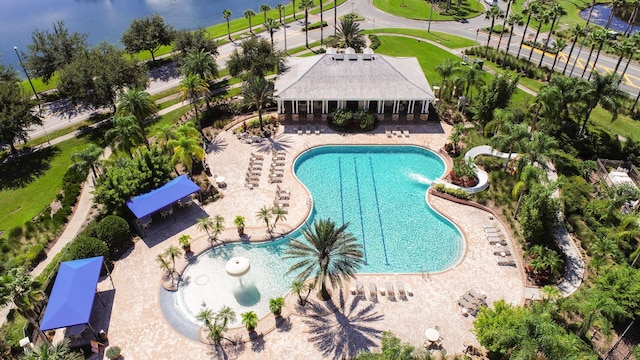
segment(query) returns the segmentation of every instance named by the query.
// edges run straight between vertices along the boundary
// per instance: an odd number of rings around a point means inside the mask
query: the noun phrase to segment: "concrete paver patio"
[[[216,137],[208,150],[207,160],[213,174],[226,177],[227,186],[222,190],[224,198],[201,207],[176,210],[174,217],[152,225],[144,239],[136,241],[133,249],[117,262],[112,275],[115,291],[107,279],[98,284],[108,301],[106,309],[98,302],[92,320],[95,329],[102,328],[108,331],[110,345],[120,346],[125,359],[169,359],[185,357],[196,359],[224,357],[242,359],[306,358],[311,359],[353,357],[360,349],[374,349],[379,346],[383,331],[390,330],[403,340],[417,346],[423,346],[425,328],[436,326],[442,327],[443,346],[449,354],[461,353],[464,344],[477,344],[472,329],[473,317],[465,317],[455,302],[470,287],[487,293],[489,305],[500,298],[517,305],[524,301],[524,279],[519,260],[517,268],[496,265],[494,247],[485,240],[482,224],[491,222],[508,234],[508,229],[483,210],[455,203],[430,195],[429,203],[444,216],[452,220],[461,231],[466,242],[466,252],[458,264],[446,271],[434,274],[395,274],[359,275],[358,279],[365,283],[366,295],[363,299],[349,293],[349,283],[343,293],[336,289],[332,301],[337,311],[326,311],[328,304],[315,301],[301,310],[292,295],[288,295],[284,314],[286,319],[277,325],[270,313],[260,320],[255,340],[227,346],[222,350],[188,339],[173,329],[165,319],[159,304],[161,271],[154,257],[171,245],[177,245],[180,234],[189,234],[193,237],[192,250],[197,253],[210,247],[206,234],[195,227],[196,217],[223,215],[227,228],[220,237],[225,241],[240,240],[232,220],[238,215],[245,216],[247,224],[243,241],[255,241],[269,239],[265,227],[254,216],[263,205],[273,206],[276,185],[267,182],[272,149],[287,151],[285,173],[281,186],[291,189],[291,203],[286,221],[277,225],[277,232],[287,232],[299,226],[309,215],[309,195],[305,187],[294,178],[291,165],[296,156],[307,148],[323,144],[411,144],[437,149],[445,143],[451,128],[446,124],[417,122],[404,126],[412,132],[409,137],[386,137],[383,124],[376,132],[364,134],[338,134],[324,126],[321,135],[299,135],[292,131],[292,126],[281,126],[277,135],[258,144],[243,144],[230,132],[223,132]],[[399,281],[412,290],[414,295],[392,301],[381,295],[371,300],[368,289],[369,283],[375,283],[380,290],[387,281]],[[244,176],[252,153],[266,155],[259,188],[251,190],[244,186]],[[228,338],[248,340],[247,331],[242,327],[229,330]]]

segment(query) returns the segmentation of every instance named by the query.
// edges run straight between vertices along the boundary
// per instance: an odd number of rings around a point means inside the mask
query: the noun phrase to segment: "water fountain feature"
[[[238,280],[237,284],[232,289],[233,294],[238,303],[243,306],[249,307],[256,304],[260,299],[260,293],[255,284],[252,277],[248,276],[251,266],[249,261],[246,257],[238,256],[230,259],[227,263],[225,269],[228,275]]]
[[[593,10],[590,22],[604,27],[608,20],[610,14],[612,10],[608,5],[604,4],[598,4],[593,7]],[[627,21],[619,18],[614,15],[608,29],[621,33],[624,33],[627,28]],[[579,14],[581,18],[585,20],[589,17],[589,13],[591,8],[586,8],[588,9],[582,10]],[[631,31],[631,34],[640,31],[640,26],[634,24]]]

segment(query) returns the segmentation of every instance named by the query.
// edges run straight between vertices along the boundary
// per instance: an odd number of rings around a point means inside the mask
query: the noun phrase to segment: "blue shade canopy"
[[[136,217],[140,219],[168,206],[185,197],[200,190],[199,186],[194,183],[185,175],[181,175],[162,186],[145,194],[140,195],[128,200],[126,204]]]
[[[103,261],[103,256],[92,258],[62,262],[51,293],[41,325],[43,331],[83,324],[87,324],[89,321],[96,291],[96,287]]]

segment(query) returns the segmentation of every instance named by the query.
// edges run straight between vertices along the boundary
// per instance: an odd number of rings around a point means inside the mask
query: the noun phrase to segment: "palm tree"
[[[186,169],[190,175],[192,172],[194,158],[201,162],[204,158],[205,152],[199,140],[191,138],[183,137],[169,141],[168,146],[173,149],[172,164],[175,166],[179,161]]]
[[[162,270],[164,270],[166,274],[166,276],[170,276],[173,272],[173,270],[170,265],[165,256],[164,253],[159,253],[161,254],[157,254],[155,259],[158,264]]]
[[[267,228],[267,230],[270,236],[272,235],[271,232],[271,228],[269,223],[272,215],[271,209],[269,209],[265,204],[256,214],[256,219],[264,222]]]
[[[552,151],[558,147],[558,141],[553,137],[543,132],[538,131],[535,132],[530,140],[524,143],[521,149],[522,153],[518,159],[518,169],[521,171],[527,164],[532,165],[537,164],[537,165],[545,168],[549,168],[547,161],[547,155]]]
[[[596,106],[599,105],[612,114],[612,121],[616,119],[618,114],[618,110],[621,106],[620,102],[627,96],[626,93],[618,88],[619,76],[615,73],[609,73],[603,76],[594,70],[593,80],[584,84],[585,89],[582,93],[582,98],[586,107],[584,120],[579,133],[583,134],[589,119],[591,113]]]
[[[284,307],[285,303],[285,301],[283,297],[279,297],[275,298],[271,298],[269,301],[269,308],[270,310],[276,317],[281,315],[282,308]]]
[[[177,89],[181,94],[181,101],[189,100],[193,107],[194,108],[196,120],[200,129],[200,124],[198,107],[197,103],[200,98],[209,94],[208,83],[199,76],[200,75],[190,74],[183,78],[180,82],[180,84]]]
[[[251,9],[247,9],[243,14],[243,15],[249,22],[250,33],[253,33],[252,28],[252,17],[256,15],[256,13]]]
[[[296,8],[297,10],[295,0],[291,0],[292,4],[293,17],[296,21],[297,20],[296,15]]]
[[[286,221],[287,210],[279,206],[276,206],[271,209],[272,214],[274,215],[274,219],[272,227],[275,228],[275,227],[279,220]]]
[[[217,313],[215,317],[216,321],[220,321],[222,325],[222,327],[226,330],[227,327],[229,322],[235,322],[236,320],[236,315],[235,311],[231,308],[227,306],[223,306]]]
[[[173,136],[174,132],[173,125],[171,124],[163,124],[165,125],[161,125],[158,129],[158,134],[156,135],[155,142],[157,144],[163,149],[165,148],[167,143]]]
[[[15,307],[15,310],[30,323],[42,338],[45,343],[50,344],[46,336],[40,329],[37,319],[37,314],[35,310],[44,296],[42,292],[40,283],[31,279],[30,275],[20,268],[14,268],[5,272],[0,278],[0,307],[6,306],[12,303]]]
[[[348,223],[338,227],[331,219],[325,220],[314,220],[313,228],[309,225],[302,230],[305,241],[295,239],[290,242],[289,248],[285,253],[284,259],[298,259],[299,261],[290,267],[287,273],[298,271],[296,279],[303,281],[312,276],[315,277],[315,285],[320,284],[319,299],[328,300],[331,296],[326,287],[326,281],[329,280],[333,289],[343,278],[350,279],[355,278],[355,272],[364,263],[362,247],[354,236],[346,231]]]
[[[499,7],[495,6],[491,6],[490,9],[485,12],[485,19],[491,19],[491,24],[489,30],[488,38],[485,52],[485,56],[487,56],[489,47],[489,44],[492,36],[496,18],[503,18],[505,13]]]
[[[567,15],[567,13],[563,6],[557,3],[552,6],[550,13],[551,17],[552,15],[552,20],[550,29],[549,34],[546,39],[540,61],[537,68],[541,68],[548,45],[556,25],[558,19],[563,16]]]
[[[132,158],[132,149],[142,143],[146,143],[149,146],[135,117],[131,115],[126,116],[117,116],[112,119],[113,127],[105,133],[105,137],[110,143],[115,144],[115,148],[126,152]]]
[[[49,343],[42,343],[33,348],[27,349],[25,355],[19,359],[26,360],[83,360],[85,356],[81,353],[72,351],[69,347],[69,339],[64,339],[51,346]]]
[[[464,68],[462,72],[462,78],[465,83],[465,97],[471,100],[470,94],[470,90],[472,86],[477,88],[485,85],[485,80],[484,82],[483,72],[479,68],[479,66],[474,64],[473,66],[469,66]]]
[[[543,25],[549,22],[551,15],[549,11],[544,9],[540,9],[540,11],[535,15],[535,19],[538,21],[538,25],[534,39],[532,45],[525,69],[525,74],[528,70],[531,62],[532,55],[537,44],[537,40],[539,36],[541,29]],[[544,48],[543,51],[544,54]]]
[[[521,13],[524,15],[527,15],[527,19],[525,23],[524,31],[522,37],[516,57],[518,59],[524,42],[526,38],[528,27],[532,17],[537,13],[540,8],[540,4],[535,1],[529,3],[523,8]]]
[[[217,241],[218,236],[225,230],[224,222],[224,218],[220,215],[219,214],[214,217],[213,234],[212,241]]]
[[[258,322],[258,318],[257,314],[253,311],[249,311],[241,314],[241,321],[248,331],[253,331],[256,327]]]
[[[634,9],[630,17],[629,18],[627,26],[624,33],[625,36],[630,36],[633,29],[633,24],[635,23],[638,11],[640,7],[640,0],[631,0],[630,3]]]
[[[562,39],[563,38],[558,38],[558,39],[554,41],[553,48],[555,52],[554,60],[551,67],[547,81],[551,79],[552,74],[554,73],[554,69],[561,52],[566,48],[567,44],[566,40]]]
[[[513,152],[522,149],[522,142],[530,137],[526,124],[515,124],[511,126],[507,126],[508,130],[493,137],[492,140],[496,146],[504,151],[506,149],[508,156],[505,162],[504,171],[507,171]],[[498,114],[496,111],[494,114]]]
[[[194,122],[190,121],[188,121],[178,126],[178,127],[173,134],[176,139],[181,137],[194,138],[199,138],[200,133],[197,128]]]
[[[133,115],[138,122],[138,123],[144,135],[145,130],[144,123],[147,118],[156,113],[158,109],[155,103],[151,98],[149,93],[138,88],[133,87],[127,90],[119,96],[117,107],[118,108],[117,115]]]
[[[338,20],[337,9],[337,0],[334,0],[334,36],[338,35],[337,34],[337,24]]]
[[[98,159],[101,154],[102,154],[103,150],[102,148],[90,142],[83,151],[74,152],[71,156],[73,163],[70,167],[83,174],[91,168],[95,180],[98,176],[97,171],[100,167],[100,163]]]
[[[212,219],[207,216],[205,217],[198,218],[196,224],[198,229],[203,230],[206,232],[208,237],[211,238],[211,233],[210,235],[209,230],[212,230],[214,227],[214,223]]]
[[[264,132],[263,126],[262,115],[263,109],[269,105],[272,101],[274,92],[274,86],[272,82],[267,80],[263,77],[255,76],[250,76],[246,81],[242,89],[243,96],[245,97],[245,101],[249,107],[258,111],[258,115],[261,132]]]
[[[507,62],[506,61],[511,41],[512,37],[512,33],[514,28],[516,25],[521,26],[524,24],[523,18],[522,14],[518,13],[514,14],[512,14],[506,19],[506,23],[510,26],[510,32],[507,40],[507,44],[505,50],[505,54],[503,60],[503,64]],[[501,37],[498,45],[499,46],[501,39]],[[502,38],[502,33],[501,36]]]
[[[313,284],[308,284],[310,285],[305,284],[304,281],[298,280],[293,280],[292,284],[291,282],[290,290],[295,293],[298,297],[298,302],[301,306],[305,306],[309,295],[310,295],[311,290],[313,290]],[[304,298],[302,296],[302,292],[306,290],[308,292]]]
[[[625,37],[620,40],[615,44],[614,49],[617,54],[620,54],[614,70],[613,71],[614,73],[617,72],[622,61],[626,57],[632,57],[636,51],[636,47],[633,40],[630,38]]]
[[[274,46],[274,40],[273,36],[274,32],[278,30],[279,28],[279,23],[273,19],[272,18],[268,18],[264,24],[265,27],[269,33],[272,47]]]
[[[345,17],[340,19],[340,23],[338,27],[336,38],[337,47],[342,48],[353,48],[357,52],[361,50],[366,44],[362,31],[357,23],[353,21],[352,17]]]
[[[324,44],[323,29],[324,29],[323,10],[323,1],[325,0],[319,0],[320,14],[320,30],[321,38],[320,43],[321,45]]]
[[[447,79],[455,73],[457,65],[452,59],[446,58],[444,62],[440,64],[435,67],[436,72],[442,76],[441,91],[440,89],[442,99],[448,98],[445,95],[448,90],[448,86]]]
[[[226,21],[227,25],[228,35],[229,40],[232,41],[230,34],[230,18],[232,14],[231,10],[229,9],[224,9],[223,12],[223,17]]]
[[[201,49],[187,54],[182,67],[182,71],[184,75],[198,75],[202,79],[207,82],[214,79],[218,76],[218,66],[212,54]]]
[[[583,299],[579,303],[579,312],[582,316],[583,322],[577,334],[579,337],[583,337],[589,329],[596,321],[610,328],[612,325],[612,320],[628,317],[629,315],[624,307],[622,306],[604,291],[596,287],[593,287],[584,292]]]
[[[640,45],[640,32],[635,32],[630,38],[634,44],[636,48]],[[631,54],[628,59],[624,69],[621,75],[620,76],[620,80],[621,82],[625,75],[629,65],[634,55],[635,54]]]
[[[501,30],[499,40],[496,49],[499,50],[500,48],[501,41],[509,20],[512,16],[513,14],[509,15],[510,8],[513,0],[506,0],[507,2],[507,7],[503,17],[504,18],[503,25],[502,29]],[[510,36],[511,35],[512,27],[509,32]],[[508,52],[508,47],[506,51]],[[460,6],[457,7],[460,8]]]
[[[512,198],[518,198],[513,218],[516,219],[524,196],[528,191],[534,183],[538,183],[542,177],[543,173],[541,169],[532,165],[527,164],[519,174],[519,180],[514,186],[512,190]]]
[[[606,30],[602,29],[597,30],[601,35],[597,38],[598,49],[596,53],[596,55],[588,80],[590,80],[593,73],[596,69],[596,65],[599,59],[600,54],[602,49],[605,44],[609,44],[611,41]]]
[[[260,5],[259,10],[259,11],[263,13],[263,24],[266,23],[267,19],[267,12],[271,10],[271,9],[270,5],[265,3],[265,4]]]
[[[570,32],[573,37],[572,45],[571,46],[565,66],[564,66],[562,74],[565,75],[567,67],[568,67],[574,48],[580,37],[585,35],[585,31],[586,29],[583,25],[579,24],[577,24],[572,28],[571,27]]]
[[[172,245],[165,249],[165,250],[162,255],[170,260],[172,265],[171,266],[170,275],[172,275],[176,272],[175,261],[178,258],[182,255],[182,252],[179,247],[175,246],[176,245]],[[173,280],[173,275],[172,277],[172,282]]]
[[[308,19],[308,10],[314,7],[314,0],[300,0],[299,4],[299,8],[300,10],[304,10],[305,16],[305,44],[307,48],[309,48],[308,39],[308,30],[309,26]]]
[[[448,140],[452,142],[454,151],[456,153],[460,152],[459,151],[459,143],[461,140],[464,133],[465,127],[464,129],[464,124],[460,123],[458,123],[453,126],[450,136],[449,136]]]
[[[590,35],[589,39],[590,47],[590,51],[585,65],[582,73],[581,78],[585,75],[587,70],[589,67],[589,63],[591,59],[592,54],[596,47],[601,50],[602,46],[603,46],[607,39],[607,31],[601,28],[596,28]],[[590,72],[593,73],[594,69]],[[595,66],[595,60],[594,63]]]
[[[280,24],[284,26],[283,19],[283,14],[285,14],[285,5],[281,3],[278,3],[275,8],[278,10],[279,14],[279,20]]]
[[[627,2],[624,0],[612,0],[610,4],[609,4],[611,8],[609,16],[605,25],[605,29],[609,29],[612,20],[616,10],[618,6],[624,5]]]

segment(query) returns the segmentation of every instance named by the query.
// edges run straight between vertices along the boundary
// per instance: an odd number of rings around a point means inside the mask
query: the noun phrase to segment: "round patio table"
[[[439,332],[435,329],[433,328],[429,328],[425,330],[425,335],[428,341],[435,342],[439,340],[440,336]]]
[[[226,180],[225,177],[221,176],[219,176],[215,178],[216,183],[219,185],[224,184],[225,180]]]

